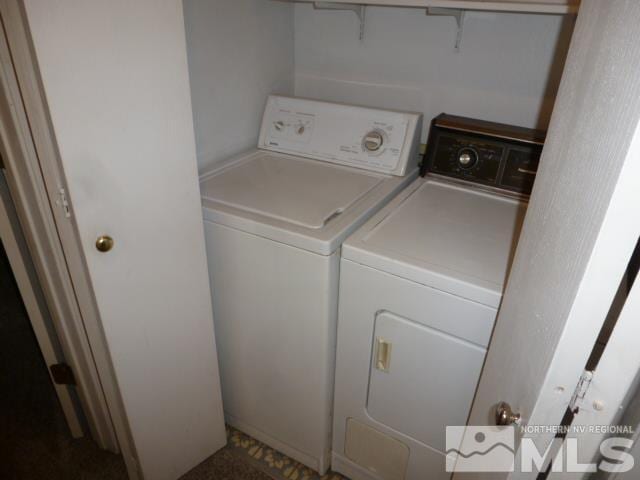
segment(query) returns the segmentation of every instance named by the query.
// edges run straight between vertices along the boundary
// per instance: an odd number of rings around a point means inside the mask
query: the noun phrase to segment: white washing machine
[[[417,177],[421,115],[377,110],[294,98],[271,96],[267,102],[257,149],[201,177],[201,189],[224,408],[228,423],[324,474],[330,459],[340,248],[343,240]]]
[[[447,480],[451,474],[445,471],[445,426],[465,425],[467,420],[526,208],[526,201],[518,195],[530,192],[541,149],[540,133],[442,115],[432,125],[426,160],[428,174],[408,187],[345,242],[342,250],[336,373],[332,468],[355,480]]]

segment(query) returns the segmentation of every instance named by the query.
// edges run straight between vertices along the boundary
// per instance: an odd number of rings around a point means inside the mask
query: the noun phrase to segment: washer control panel
[[[544,132],[443,114],[433,120],[421,174],[431,173],[450,177],[524,195],[530,195],[534,183],[544,141]]]
[[[269,96],[264,114],[258,147],[264,149],[390,174],[403,176],[418,165],[419,147],[422,118],[421,114],[388,111],[291,97]]]

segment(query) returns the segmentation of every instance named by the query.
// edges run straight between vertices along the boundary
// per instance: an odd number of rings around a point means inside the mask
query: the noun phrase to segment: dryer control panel
[[[526,196],[530,194],[534,183],[545,137],[546,132],[479,120],[442,114],[433,120],[421,173],[423,176],[427,173],[442,175],[485,186]]]
[[[414,113],[389,111],[291,97],[269,96],[264,113],[258,148],[325,161],[393,175],[404,176],[418,165],[422,115]]]

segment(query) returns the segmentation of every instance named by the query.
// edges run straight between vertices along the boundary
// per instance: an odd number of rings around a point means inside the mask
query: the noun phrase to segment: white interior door
[[[130,475],[154,479],[175,479],[225,444],[225,436],[200,205],[181,2],[171,0],[57,1],[25,0],[24,6],[58,150],[72,219],[75,224],[120,397],[135,451],[124,452]],[[97,251],[97,239],[107,234],[115,241],[108,252]],[[137,466],[130,459],[135,454]]]
[[[494,425],[496,403],[506,401],[521,417],[521,425],[540,426],[560,424],[605,318],[640,233],[640,130],[640,45],[634,26],[640,15],[640,2],[621,0],[584,0],[581,6],[538,175],[507,287],[469,420],[469,425]],[[470,478],[536,478],[536,473],[504,473],[470,473]],[[542,453],[554,436],[550,431],[524,435],[532,438]],[[520,456],[523,435],[516,429],[516,450]],[[459,473],[453,478],[469,478]]]

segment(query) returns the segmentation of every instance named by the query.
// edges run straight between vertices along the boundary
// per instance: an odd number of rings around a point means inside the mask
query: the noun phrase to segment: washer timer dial
[[[365,151],[370,153],[374,153],[379,151],[382,147],[385,141],[385,137],[383,133],[377,130],[373,130],[368,133],[364,136],[362,144]]]

